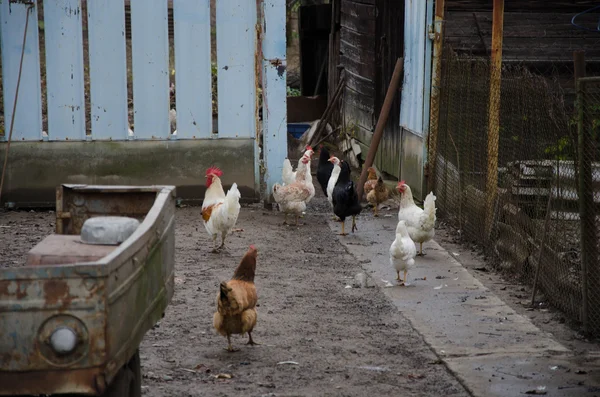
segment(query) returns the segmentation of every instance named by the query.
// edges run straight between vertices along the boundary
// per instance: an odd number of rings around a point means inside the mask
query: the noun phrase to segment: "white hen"
[[[426,196],[423,209],[415,205],[410,187],[404,181],[400,181],[396,188],[401,197],[399,206],[398,219],[406,221],[406,225],[410,238],[416,243],[420,244],[419,256],[424,256],[422,248],[423,243],[433,239],[435,232],[436,211],[435,204],[435,196],[432,191]]]
[[[282,176],[282,180],[284,185],[288,185],[294,183],[296,179],[298,169],[294,171],[290,161],[287,157],[283,163]],[[302,157],[308,156],[309,160],[314,152],[310,145],[307,145],[304,153]],[[300,161],[297,168],[300,168],[302,163]],[[309,165],[310,168],[310,162]]]
[[[390,247],[390,263],[397,273],[397,280],[406,285],[407,279],[407,273],[409,269],[413,267],[415,262],[414,259],[416,255],[416,248],[415,244],[409,236],[405,221],[399,221],[396,228],[396,237]],[[400,279],[400,271],[404,271],[404,279]]]
[[[288,214],[293,214],[296,218],[296,225],[298,225],[298,218],[306,208],[306,203],[309,198],[314,195],[315,190],[311,179],[310,184],[306,182],[306,174],[310,174],[306,166],[309,161],[309,157],[303,156],[300,161],[301,166],[298,166],[297,179],[294,183],[282,186],[276,183],[273,187],[273,196],[278,205],[281,212],[284,212],[285,216],[284,224],[287,224],[287,218]]]

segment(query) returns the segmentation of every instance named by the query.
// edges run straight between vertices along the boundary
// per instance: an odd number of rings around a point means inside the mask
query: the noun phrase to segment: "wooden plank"
[[[375,19],[377,15],[377,9],[374,4],[375,4],[375,0],[374,0],[368,4],[354,1],[343,0],[341,6],[341,12],[347,14],[347,15],[357,19]]]
[[[376,48],[374,34],[367,34],[357,33],[352,31],[345,28],[341,28],[340,35],[342,49],[346,47],[346,46],[350,46],[356,49],[360,52],[364,52],[374,57]]]
[[[374,98],[375,94],[374,82],[361,76],[353,74],[349,71],[346,71],[347,77],[347,86],[356,91],[364,95]]]
[[[81,0],[44,0],[44,18],[47,96],[48,130],[49,140],[84,140],[86,136],[84,90],[82,26]]]
[[[374,103],[374,98],[360,93],[347,86],[344,93],[344,101],[351,104],[355,107],[363,110],[372,114],[374,111],[375,101]]]
[[[596,36],[594,33],[577,28],[571,24],[572,14],[557,14],[505,13],[504,26],[504,37],[537,37],[572,38],[583,38]],[[445,35],[448,37],[467,37],[478,34],[473,13],[461,12],[452,12],[447,17]],[[491,13],[487,12],[479,12],[475,14],[481,27],[482,34],[486,36],[491,36]],[[588,27],[596,26],[599,14],[585,14],[578,18],[578,23]]]
[[[21,79],[19,90],[19,100],[17,104],[12,140],[16,141],[25,140],[40,140],[42,136],[41,95],[38,26],[38,20],[37,7],[30,11],[26,45],[24,55]],[[4,108],[4,134],[0,139],[8,137],[14,102],[17,81],[22,50],[23,36],[27,11],[27,5],[23,3],[15,3],[11,4],[7,1],[0,1],[0,33],[2,56],[2,77]]]
[[[174,5],[175,55],[176,80],[177,84],[176,95],[177,121],[177,139],[185,139],[208,138],[212,136],[212,98],[211,49],[210,0],[178,0]]]
[[[364,18],[355,16],[348,14],[342,9],[341,16],[341,25],[342,27],[353,31],[359,33],[364,33],[375,34],[375,18]]]
[[[374,5],[376,4],[376,0],[342,0],[342,5],[346,3],[348,3],[358,5]]]
[[[553,38],[525,38],[505,37],[503,40],[503,60],[518,59],[538,59],[542,60],[557,59],[572,59],[572,51],[583,48],[586,52],[586,57],[594,58],[600,56],[600,37],[591,37],[583,39],[571,40],[567,39],[563,40],[557,40]],[[448,37],[447,42],[452,45],[453,49],[459,52],[482,51],[481,39],[477,36],[459,38],[455,37]],[[491,46],[491,37],[484,37],[487,47]]]
[[[169,62],[167,20],[167,3],[163,0],[131,0],[132,46],[133,89],[134,111],[134,133],[135,139],[164,139],[170,136],[169,110]]]
[[[526,1],[518,0],[505,0],[505,12],[513,12],[517,11],[524,12],[535,12],[539,13],[560,12],[560,11],[575,14],[591,8],[598,4],[591,0],[578,0],[572,1],[566,0],[562,1],[554,0],[550,2],[546,0],[530,0]],[[461,0],[446,0],[446,7],[448,11],[484,11],[492,9],[492,3],[485,1]]]
[[[265,197],[270,197],[274,183],[280,181],[284,159],[288,156],[287,127],[287,98],[285,61],[286,57],[286,4],[279,0],[263,0],[263,13],[264,17],[263,24],[262,50],[263,56],[263,150],[266,168],[265,178],[266,186]]]
[[[343,54],[342,54],[340,58],[340,62],[345,68],[347,70],[353,74],[361,76],[374,82],[376,76],[376,72],[374,62],[371,62],[367,64],[363,63],[359,60],[355,58],[349,57]]]
[[[90,84],[91,96],[91,113],[92,135],[93,139],[128,140],[127,66],[124,34],[125,30],[124,9],[123,0],[95,0],[88,3],[88,28]]]
[[[218,92],[218,132],[220,138],[254,138],[256,131],[255,113],[256,101],[256,83],[255,66],[257,10],[255,2],[246,0],[233,0],[226,2],[217,2],[216,10],[217,28]]]
[[[361,95],[350,89],[348,87],[345,92],[344,108],[346,113],[346,121],[359,125],[369,131],[373,131],[375,123],[373,107],[366,105],[357,98]]]
[[[362,51],[346,42],[340,41],[340,48],[339,53],[349,58],[357,60],[358,62],[365,63],[374,62],[375,60],[374,56],[374,52]]]

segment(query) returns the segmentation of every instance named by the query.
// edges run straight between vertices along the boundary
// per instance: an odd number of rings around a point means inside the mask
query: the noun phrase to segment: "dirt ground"
[[[210,253],[210,241],[200,220],[200,208],[194,207],[178,208],[176,234],[176,292],[163,320],[148,333],[141,347],[144,396],[247,395],[301,396],[314,395],[351,396],[365,394],[423,396],[468,396],[467,392],[445,368],[409,323],[377,288],[345,288],[362,269],[360,263],[344,249],[327,225],[328,206],[319,190],[299,227],[281,225],[283,214],[263,209],[261,205],[243,206],[237,227],[244,229],[228,237],[227,250],[219,254]],[[212,322],[218,282],[230,278],[249,244],[255,244],[259,251],[256,280],[259,297],[259,319],[253,337],[263,345],[253,347],[245,345],[246,337],[237,336],[232,340],[240,352],[228,353],[224,349],[227,340],[214,332]],[[485,284],[520,313],[532,319],[542,330],[553,333],[561,343],[580,353],[598,349],[567,324],[562,314],[548,307],[532,310],[521,305],[530,297],[528,288],[486,267],[482,257],[459,242],[441,221],[436,239]],[[0,267],[23,265],[25,252],[54,230],[54,211],[0,212]],[[363,215],[357,223],[374,221],[370,215]],[[382,255],[387,255],[387,247],[382,247]]]
[[[344,288],[361,269],[360,265],[341,245],[326,223],[325,203],[322,197],[314,199],[302,225],[298,227],[282,226],[283,214],[262,209],[259,205],[243,206],[237,226],[244,230],[228,236],[227,251],[212,255],[208,236],[202,224],[198,207],[180,208],[176,217],[176,292],[163,320],[148,333],[141,347],[144,396],[256,395],[297,396],[320,395],[340,396],[385,395],[428,396],[468,396],[467,392],[446,369],[411,326],[377,288]],[[213,332],[212,318],[219,281],[229,279],[249,244],[255,244],[259,251],[256,280],[259,297],[259,318],[253,337],[261,346],[246,346],[246,337],[233,337],[233,344],[242,350],[235,353],[225,352],[226,339]],[[22,265],[26,251],[54,229],[54,212],[5,212],[0,214],[0,255],[4,267]],[[232,377],[219,378],[219,373]]]

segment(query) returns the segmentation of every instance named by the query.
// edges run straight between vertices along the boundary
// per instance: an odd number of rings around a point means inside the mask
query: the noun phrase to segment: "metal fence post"
[[[588,83],[598,83],[597,79],[590,81],[586,78],[582,78],[577,81],[578,115],[578,131],[579,183],[578,192],[579,196],[581,239],[581,273],[582,295],[582,320],[585,334],[590,332],[590,326],[595,329],[599,327],[600,319],[590,319],[589,308],[600,302],[591,302],[589,293],[598,289],[597,271],[598,263],[598,240],[595,220],[596,222],[593,181],[593,160],[595,152],[594,125],[589,123],[588,116],[593,110],[588,105]]]

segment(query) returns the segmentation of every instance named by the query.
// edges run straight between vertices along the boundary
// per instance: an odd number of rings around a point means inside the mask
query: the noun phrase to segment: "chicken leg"
[[[298,221],[299,217],[300,216],[296,215],[295,226],[298,226]]]
[[[356,217],[354,216],[352,216],[352,232],[353,234],[355,230],[358,230],[356,224]]]
[[[260,343],[256,342],[252,339],[251,332],[248,332],[249,339],[247,343],[249,345],[260,345]]]
[[[423,244],[421,241],[420,246],[420,250],[418,254],[416,255],[419,256],[425,256],[424,252],[423,254],[423,250],[422,248]]]
[[[374,217],[378,217],[379,216],[378,213],[378,206],[379,205],[375,204],[373,209],[374,211]]]
[[[222,237],[221,235],[222,242],[220,246],[219,245],[219,249],[221,249],[225,247],[225,240],[227,235],[227,231],[223,231],[225,232],[222,232]]]
[[[227,350],[229,352],[235,352],[240,350],[236,348],[235,347],[234,349],[231,343],[230,336],[228,333],[227,337],[228,343],[228,347],[223,349]]]
[[[287,213],[283,214],[285,215],[283,225],[287,225],[288,224],[287,222],[287,218],[288,214]]]
[[[218,251],[217,244],[217,234],[213,234],[213,250],[210,252],[215,253],[219,252]]]
[[[396,280],[399,281],[404,281],[400,279],[400,274],[399,276],[400,273],[401,272],[397,271],[397,276]]]
[[[345,233],[345,223],[346,222],[342,221],[342,231],[340,235],[343,236],[347,236],[347,233]]]

